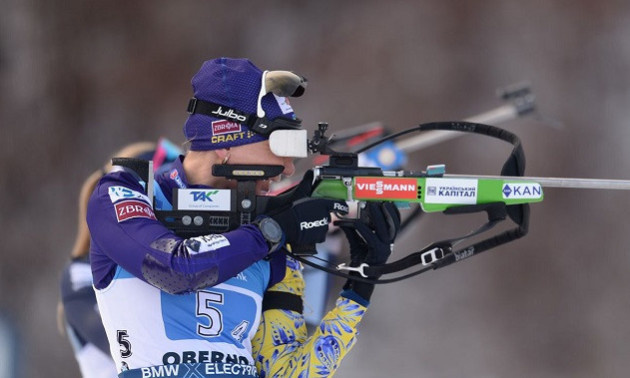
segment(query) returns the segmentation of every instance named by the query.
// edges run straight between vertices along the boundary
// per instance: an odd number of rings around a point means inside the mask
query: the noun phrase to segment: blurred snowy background
[[[81,182],[117,148],[129,142],[165,136],[180,144],[191,79],[204,60],[220,56],[247,57],[264,69],[291,69],[310,79],[307,94],[291,103],[311,131],[319,121],[328,121],[332,132],[378,120],[397,131],[425,122],[465,118],[501,105],[495,89],[523,80],[530,81],[541,114],[563,123],[561,129],[532,116],[501,124],[521,137],[527,157],[527,175],[630,179],[630,3],[618,0],[550,0],[290,1],[68,1],[0,0],[0,143],[2,259],[0,265],[0,318],[12,326],[14,338],[2,337],[14,358],[0,361],[4,369],[15,363],[14,377],[73,377],[79,374],[67,340],[57,332],[55,318],[60,272],[67,259],[75,236],[76,200]],[[547,189],[545,202],[532,206],[530,233],[523,239],[448,268],[377,288],[368,314],[362,324],[359,342],[338,371],[338,377],[626,377],[630,368],[630,234],[624,229],[630,209],[630,192]],[[509,150],[504,144],[470,135],[414,153],[408,168],[424,169],[427,164],[445,163],[449,173],[497,174]],[[424,217],[396,243],[399,253],[414,251],[435,240],[468,231],[465,221],[437,214]]]

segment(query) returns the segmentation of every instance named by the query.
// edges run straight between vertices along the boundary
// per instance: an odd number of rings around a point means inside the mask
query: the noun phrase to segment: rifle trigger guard
[[[342,270],[358,272],[362,277],[367,278],[369,277],[363,272],[364,268],[369,267],[369,265],[365,263],[360,264],[358,267],[355,267],[347,266],[346,263],[341,263],[343,264],[339,264],[336,268],[338,270]]]

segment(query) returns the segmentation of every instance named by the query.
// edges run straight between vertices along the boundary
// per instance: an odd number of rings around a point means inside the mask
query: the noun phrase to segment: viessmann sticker
[[[417,179],[411,178],[400,178],[368,177],[357,177],[355,180],[355,195],[357,198],[368,199],[379,199],[383,198],[400,199],[416,199],[418,195]]]
[[[428,203],[451,204],[476,204],[477,200],[478,181],[474,179],[459,179],[437,178],[426,178],[426,187],[425,202]]]

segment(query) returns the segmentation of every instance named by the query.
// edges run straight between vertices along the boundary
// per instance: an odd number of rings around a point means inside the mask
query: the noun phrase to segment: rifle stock
[[[397,170],[397,172],[384,172],[378,175],[366,176],[342,176],[333,178],[324,176],[316,185],[312,196],[351,201],[381,201],[401,203],[419,203],[424,212],[442,212],[455,207],[502,202],[506,205],[514,205],[541,202],[544,198],[541,185],[534,181],[520,181],[497,178],[480,178],[473,176],[455,178],[409,175]]]

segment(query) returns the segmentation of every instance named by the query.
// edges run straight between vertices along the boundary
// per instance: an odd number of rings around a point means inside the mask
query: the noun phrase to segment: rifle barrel
[[[451,178],[480,178],[497,179],[513,181],[531,181],[539,183],[542,187],[557,188],[588,189],[626,190],[630,190],[630,180],[610,179],[575,178],[550,177],[512,176],[486,175],[478,175],[450,174],[446,174],[442,177]]]

